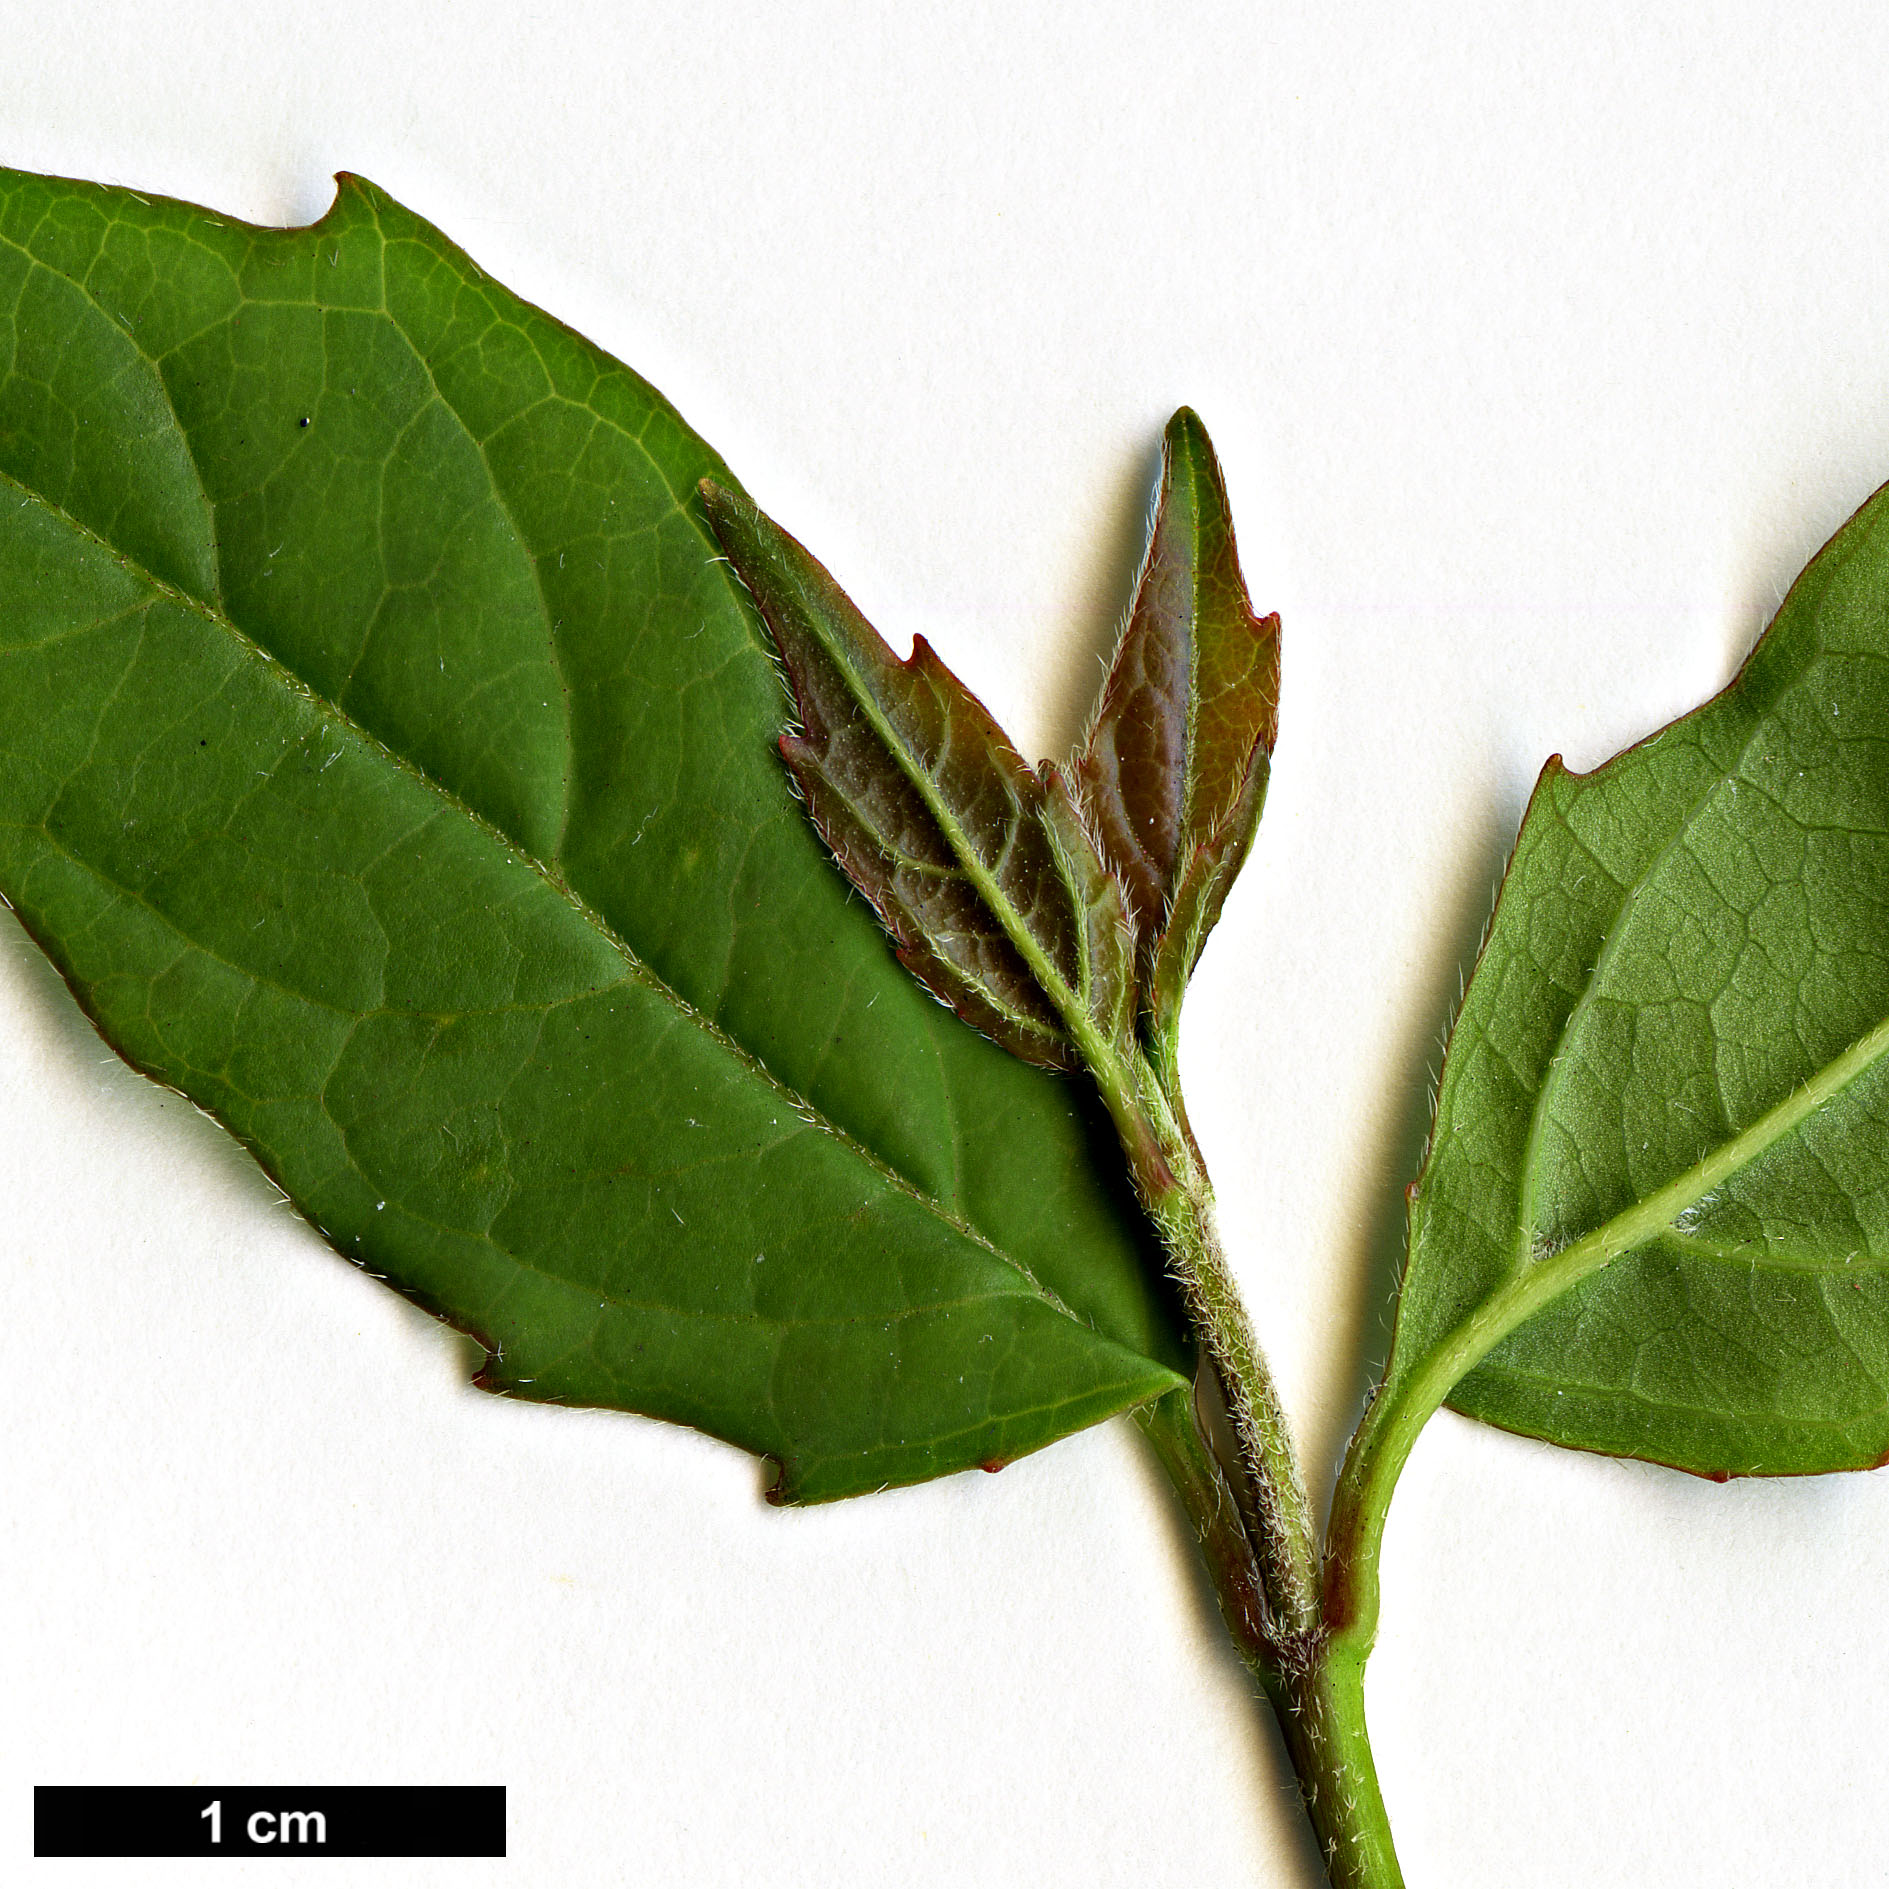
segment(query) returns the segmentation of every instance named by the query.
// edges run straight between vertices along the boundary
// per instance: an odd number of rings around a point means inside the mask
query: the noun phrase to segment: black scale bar
[[[34,1792],[35,1856],[150,1858],[195,1856],[498,1857],[506,1856],[506,1793],[504,1787],[352,1787],[322,1788],[37,1786]]]

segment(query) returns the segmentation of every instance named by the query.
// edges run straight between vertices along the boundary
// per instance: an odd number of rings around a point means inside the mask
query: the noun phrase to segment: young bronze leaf
[[[712,525],[775,638],[792,685],[801,728],[781,738],[780,749],[837,861],[878,912],[897,943],[900,958],[942,1001],[1025,1060],[1073,1070],[1084,1062],[1078,1039],[1086,1029],[1123,1041],[1129,1019],[1130,960],[1121,898],[1061,787],[1052,794],[980,703],[918,637],[909,659],[900,662],[818,561],[741,495],[708,483],[703,497]]]
[[[1444,1068],[1433,1149],[1411,1209],[1411,1253],[1387,1395],[1428,1372],[1467,1413],[1553,1441],[1719,1474],[1808,1472],[1871,1465],[1889,1451],[1889,712],[1889,496],[1879,492],[1806,570],[1734,684],[1708,705],[1585,777],[1550,763],[1534,796]]]
[[[1276,730],[1279,675],[1279,619],[1255,617],[1239,567],[1232,523],[1217,459],[1198,416],[1182,408],[1165,429],[1162,482],[1151,540],[1129,619],[1075,776],[1107,865],[1125,889],[1138,944],[1141,983],[1158,1032],[1171,1032],[1188,977],[1251,843],[1263,802]]]
[[[628,370],[496,285],[439,234],[357,179],[313,229],[274,232],[123,192],[0,173],[0,888],[118,1052],[224,1121],[340,1251],[486,1343],[485,1385],[524,1397],[614,1406],[684,1421],[780,1461],[783,1499],[834,1497],[1010,1457],[1174,1387],[1185,1352],[1138,1219],[1072,1086],[1015,1062],[922,998],[831,870],[773,759],[780,691],[759,630],[693,509],[697,481],[729,474],[664,401]]]
[[[1108,1043],[1125,1051],[1132,1043],[1135,1020],[1136,990],[1131,935],[1122,888],[1101,859],[1064,771],[1046,762],[1042,771],[1044,789],[1041,816],[1064,880],[1069,887],[1077,909],[1082,999],[1087,1014]]]

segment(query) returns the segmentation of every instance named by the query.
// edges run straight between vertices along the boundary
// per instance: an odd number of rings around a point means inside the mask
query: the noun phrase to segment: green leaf
[[[1084,1040],[1127,1051],[1135,1012],[1132,964],[1122,891],[1105,870],[1057,772],[1033,773],[987,710],[920,637],[901,663],[820,564],[745,498],[709,484],[703,490],[712,524],[774,637],[792,682],[801,729],[782,738],[781,751],[815,822],[848,877],[872,903],[898,944],[900,960],[944,1003],[1024,1060],[1073,1070],[1101,1060],[1083,1052]]]
[[[1872,1465],[1889,1451],[1889,716],[1889,493],[1878,493],[1811,564],[1733,685],[1706,706],[1586,777],[1550,763],[1537,789],[1444,1067],[1432,1154],[1411,1203],[1411,1255],[1388,1385],[1392,1391],[1427,1373],[1461,1411],[1563,1444],[1656,1460],[1710,1475],[1807,1472]]]
[[[1199,418],[1183,407],[1170,421],[1164,439],[1163,474],[1153,531],[1131,612],[1088,738],[1073,770],[1083,807],[1113,876],[1124,888],[1139,948],[1141,981],[1157,1035],[1173,1037],[1187,981],[1251,844],[1262,811],[1277,729],[1280,618],[1255,616],[1239,566],[1231,515],[1217,458]]]
[[[781,1499],[822,1499],[1008,1458],[1174,1387],[1184,1354],[1143,1226],[1108,1168],[1107,1128],[1070,1085],[1009,1059],[920,996],[813,841],[770,752],[780,695],[760,634],[692,508],[697,481],[728,472],[642,380],[490,280],[438,234],[358,179],[312,229],[272,232],[124,192],[0,173],[0,887],[119,1053],[223,1120],[339,1250],[488,1345],[487,1388],[679,1419],[778,1460]]]

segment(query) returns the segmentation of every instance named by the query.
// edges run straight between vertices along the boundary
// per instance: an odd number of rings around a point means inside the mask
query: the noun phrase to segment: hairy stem
[[[1155,1159],[1125,1136],[1141,1192],[1166,1245],[1204,1356],[1193,1394],[1173,1392],[1142,1414],[1143,1426],[1181,1501],[1236,1648],[1272,1704],[1334,1889],[1401,1889],[1402,1881],[1375,1772],[1363,1714],[1363,1657],[1352,1642],[1333,1640],[1324,1618],[1316,1532],[1285,1415],[1226,1266],[1205,1169],[1182,1120],[1144,1104],[1134,1119],[1153,1134]]]
[[[1362,1697],[1363,1662],[1332,1642],[1320,1627],[1282,1642],[1265,1600],[1259,1558],[1246,1520],[1232,1496],[1224,1469],[1206,1443],[1196,1398],[1176,1391],[1139,1414],[1142,1426],[1180,1499],[1236,1649],[1273,1709],[1334,1889],[1401,1889],[1402,1880],[1370,1750]]]
[[[1290,1676],[1284,1688],[1269,1692],[1334,1889],[1402,1889],[1403,1881],[1378,1783],[1365,1720],[1363,1696],[1363,1663],[1321,1637],[1315,1661],[1304,1672]]]
[[[1196,1383],[1195,1425],[1208,1456],[1222,1476],[1257,1558],[1270,1634],[1281,1647],[1316,1630],[1319,1618],[1319,1560],[1316,1530],[1285,1413],[1226,1263],[1215,1217],[1211,1184],[1195,1143],[1154,1066],[1139,1056],[1131,1070],[1118,1062],[1097,1074],[1122,1136],[1138,1192],[1161,1237],[1191,1325],[1208,1365],[1207,1379]]]

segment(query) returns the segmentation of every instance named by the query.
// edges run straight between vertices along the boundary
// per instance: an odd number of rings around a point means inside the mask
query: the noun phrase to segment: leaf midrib
[[[1868,1071],[1889,1052],[1889,1019],[1885,1019],[1740,1133],[1719,1144],[1681,1175],[1586,1235],[1543,1257],[1539,1264],[1556,1270],[1577,1268],[1576,1278],[1659,1237],[1685,1212],[1705,1201],[1707,1197]],[[1833,1261],[1829,1270],[1841,1270]]]
[[[1205,560],[1200,523],[1202,512],[1202,470],[1190,438],[1187,449],[1188,468],[1186,476],[1192,516],[1189,522],[1189,619],[1185,627],[1189,679],[1185,715],[1185,746],[1182,763],[1182,801],[1177,828],[1177,856],[1170,868],[1161,924],[1163,934],[1172,920],[1179,883],[1187,862],[1182,856],[1194,831],[1195,805],[1198,794],[1199,727],[1202,710],[1200,675],[1202,656],[1200,635],[1202,576]]]
[[[1585,1235],[1517,1270],[1434,1348],[1399,1387],[1398,1401],[1416,1420],[1409,1435],[1496,1346],[1527,1319],[1595,1272],[1672,1231],[1672,1222],[1806,1120],[1889,1054],[1889,1020],[1885,1020],[1740,1134],[1727,1140],[1662,1188]],[[1832,1262],[1827,1276],[1840,1277],[1851,1268]],[[1718,1262],[1743,1266],[1743,1260]]]
[[[851,694],[882,743],[919,794],[985,905],[994,915],[1063,1020],[1092,1071],[1113,1070],[1116,1060],[1096,1029],[1080,997],[1058,971],[981,858],[941,791],[882,709],[875,692],[845,651],[824,634],[822,612],[811,607],[807,614],[819,642],[847,682]],[[1073,912],[1080,912],[1083,902],[1053,841],[1048,849]],[[1036,817],[1033,810],[1016,799],[1006,782],[1006,797],[1018,824]],[[1012,1006],[994,1000],[980,982],[980,991],[1008,1019]],[[947,711],[945,739],[948,754],[953,728]],[[1005,854],[1015,843],[1015,829],[1005,835]],[[1085,929],[1078,920],[1073,927],[1079,937]]]
[[[39,492],[0,469],[0,486],[14,491],[100,551],[154,595],[216,627],[302,697],[335,729],[353,738],[474,826],[483,836],[535,875],[616,953],[634,981],[654,993],[778,1097],[803,1122],[832,1139],[879,1178],[1016,1274],[1020,1282],[1051,1308],[1087,1329],[1093,1329],[1018,1257],[998,1247],[975,1226],[951,1212],[820,1111],[809,1098],[782,1082],[760,1059],[662,979],[566,881],[412,759],[394,749],[304,680],[222,611],[154,574],[141,562]]]
[[[1491,1351],[1535,1313],[1614,1260],[1672,1232],[1671,1222],[1813,1114],[1889,1054],[1889,1020],[1883,1021],[1740,1134],[1725,1141],[1665,1187],[1579,1239],[1523,1265],[1405,1371],[1392,1370],[1374,1412],[1381,1445],[1372,1453],[1359,1504],[1381,1512],[1423,1425]],[[1825,1276],[1839,1279],[1853,1268],[1832,1264]]]
[[[1401,1386],[1398,1400],[1411,1414],[1432,1412],[1485,1356],[1530,1317],[1599,1269],[1663,1236],[1684,1239],[1675,1222],[1889,1055],[1889,1018],[1885,1018],[1744,1129],[1711,1148],[1680,1175],[1587,1233],[1554,1248],[1537,1247],[1533,1222],[1540,1174],[1540,1146],[1549,1096],[1557,1087],[1567,1045],[1578,1020],[1589,1012],[1604,970],[1624,935],[1635,901],[1662,862],[1679,849],[1707,800],[1735,779],[1747,755],[1767,730],[1767,718],[1759,713],[1731,761],[1697,794],[1673,832],[1623,893],[1586,985],[1561,1028],[1531,1119],[1509,1273],[1501,1286],[1481,1302],[1434,1347]],[[1728,1266],[1749,1264],[1702,1249],[1699,1256]],[[1851,1268],[1831,1262],[1828,1276],[1840,1276]],[[1579,845],[1564,812],[1556,816]],[[1799,665],[1807,668],[1814,650]]]

